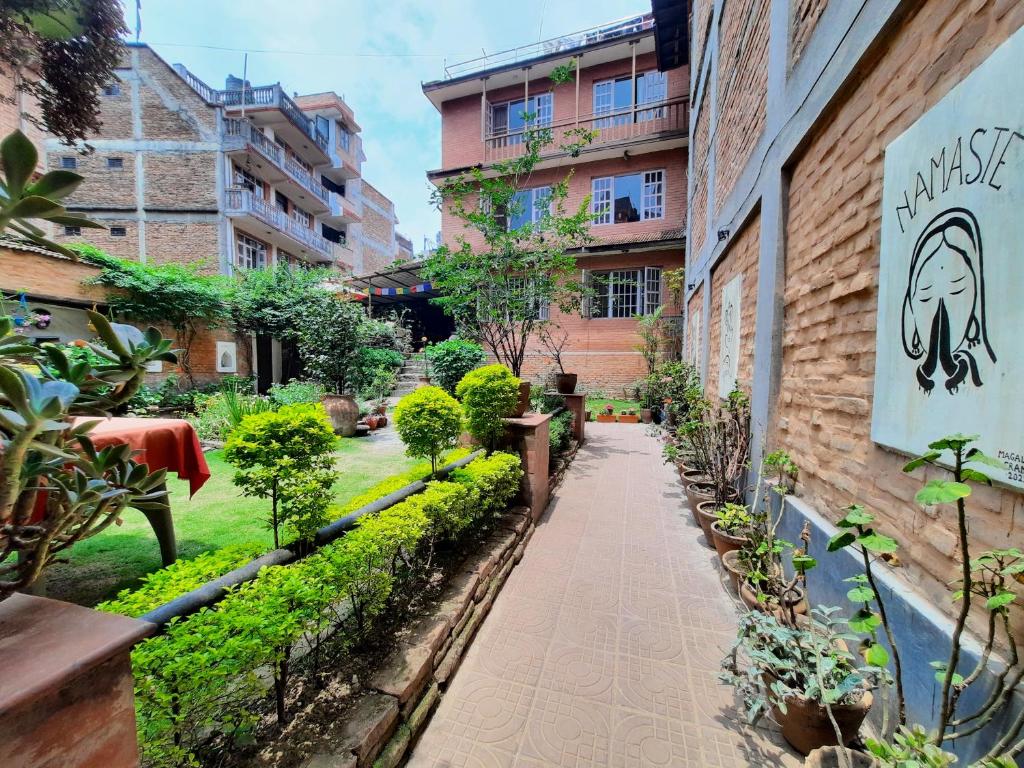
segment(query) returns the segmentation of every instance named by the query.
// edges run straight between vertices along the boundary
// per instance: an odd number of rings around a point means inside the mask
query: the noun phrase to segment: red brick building
[[[442,163],[427,175],[436,185],[473,167],[489,168],[495,161],[511,158],[523,151],[523,113],[535,114],[536,125],[551,127],[556,140],[545,151],[525,193],[536,196],[572,171],[566,208],[574,209],[590,194],[595,217],[590,228],[595,242],[575,254],[584,276],[598,276],[599,293],[587,316],[566,316],[552,308],[549,317],[570,334],[565,366],[578,374],[581,388],[619,393],[645,373],[644,362],[637,351],[636,316],[664,305],[664,314],[677,324],[681,309],[666,288],[664,274],[683,265],[687,182],[688,68],[658,71],[653,16],[643,15],[513,51],[501,53],[446,67],[445,78],[424,84],[423,91],[442,115]],[[596,139],[574,159],[558,148],[560,132],[578,127],[596,131]],[[538,379],[551,369],[548,361],[535,346],[528,354],[523,373]],[[450,246],[461,231],[462,222],[445,211],[442,216],[442,240]],[[573,80],[552,86],[551,70],[564,65],[574,65]]]

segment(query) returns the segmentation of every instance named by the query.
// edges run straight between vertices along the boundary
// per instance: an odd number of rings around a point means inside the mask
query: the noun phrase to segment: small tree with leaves
[[[419,388],[401,399],[395,409],[395,426],[406,447],[407,456],[430,459],[432,475],[436,474],[438,460],[444,451],[456,446],[462,427],[462,411],[458,401],[439,387],[428,386]]]
[[[537,196],[528,192],[542,154],[556,143],[552,129],[537,126],[534,114],[523,113],[527,127],[522,135],[522,153],[514,159],[497,162],[487,169],[475,168],[444,183],[434,194],[433,203],[461,221],[467,233],[457,236],[454,245],[443,245],[424,262],[424,274],[441,296],[434,299],[463,331],[469,329],[516,377],[520,375],[530,340],[539,329],[544,311],[553,306],[566,313],[579,312],[587,288],[578,279],[579,270],[570,251],[591,241],[589,226],[592,216],[589,195],[573,210],[567,204],[570,174],[547,187],[548,194]],[[573,156],[593,140],[593,133],[572,130],[563,132],[559,150]]]

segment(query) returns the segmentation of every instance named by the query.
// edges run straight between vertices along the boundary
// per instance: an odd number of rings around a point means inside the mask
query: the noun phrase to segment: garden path
[[[716,681],[720,662],[734,637],[736,606],[721,582],[716,558],[692,520],[672,469],[661,462],[661,443],[640,425],[587,424],[587,443],[581,448],[527,548],[521,564],[513,570],[407,764],[412,767],[571,766],[690,766],[702,768],[799,765],[803,763],[781,746],[777,731],[746,726],[730,690]]]

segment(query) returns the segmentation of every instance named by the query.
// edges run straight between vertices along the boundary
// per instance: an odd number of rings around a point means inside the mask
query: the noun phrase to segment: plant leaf
[[[69,195],[77,189],[84,179],[81,175],[65,170],[55,170],[47,173],[26,190],[29,194],[54,200],[58,200]]]
[[[1002,590],[988,599],[985,606],[991,611],[997,610],[1006,606],[1014,602],[1016,596],[1014,592],[1007,590]]]
[[[896,552],[899,548],[898,543],[892,538],[876,532],[872,531],[856,539],[859,544],[869,551],[877,553],[889,553]]]
[[[919,504],[927,506],[954,502],[970,495],[970,487],[965,484],[953,481],[931,480],[916,494],[915,499]]]
[[[888,652],[884,646],[878,643],[873,643],[867,650],[865,654],[865,660],[869,665],[877,667],[887,667],[890,657]]]
[[[851,602],[860,603],[864,603],[869,602],[875,598],[874,590],[869,586],[858,586],[848,591],[847,597]]]
[[[0,144],[0,162],[3,168],[5,184],[12,200],[20,197],[38,162],[38,154],[33,144],[19,129],[5,138]]]
[[[853,531],[847,530],[838,533],[829,540],[827,547],[827,552],[834,552],[842,549],[856,541],[856,535]]]

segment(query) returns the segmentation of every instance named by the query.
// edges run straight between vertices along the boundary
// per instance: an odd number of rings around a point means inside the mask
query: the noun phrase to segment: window
[[[236,263],[238,267],[245,269],[261,269],[267,266],[267,246],[259,241],[240,233],[236,233]]]
[[[287,214],[289,209],[289,199],[279,191],[275,191],[275,205],[277,209]]]
[[[77,169],[77,158],[65,156],[60,158],[60,167],[63,169]]]
[[[498,137],[500,146],[519,144],[524,140],[523,134],[527,125],[526,115],[532,115],[529,126],[551,126],[553,111],[553,95],[549,92],[530,97],[527,101],[522,99],[491,105],[488,136]]]
[[[592,202],[593,224],[623,223],[662,218],[664,214],[664,171],[658,170],[612,177],[600,177],[592,180]]]
[[[317,115],[315,119],[316,127],[316,131],[318,135],[324,137],[325,142],[329,134],[329,128],[330,122],[325,116]]]
[[[634,106],[663,102],[667,97],[667,74],[651,70],[637,75],[635,85],[631,76],[626,76],[594,83],[594,113],[597,118],[594,123],[595,128],[603,128],[648,120],[664,116],[662,108],[634,112]]]
[[[113,226],[109,228],[109,233],[111,237],[125,237],[127,233],[126,227],[120,226]]]
[[[350,152],[351,138],[351,134],[347,128],[342,124],[338,122],[338,144],[340,148],[347,152]]]
[[[544,320],[549,320],[549,307],[546,301],[534,295],[534,282],[521,277],[510,277],[507,284],[510,298],[509,304],[513,307],[520,306],[525,307],[527,319]],[[522,295],[517,297],[517,293]]]
[[[596,318],[629,318],[635,315],[652,314],[661,304],[661,267],[648,267],[644,268],[592,272],[588,280],[593,286],[593,297],[591,301],[590,316]]]
[[[64,235],[70,237],[76,237],[81,235],[81,228],[78,226],[64,226]]]
[[[107,165],[108,169],[123,169],[123,158],[119,157],[107,157]]]
[[[255,194],[258,190],[262,191],[262,183],[252,174],[236,165],[234,168],[234,184],[238,187],[246,189]]]
[[[294,205],[292,205],[291,215],[292,219],[298,222],[308,228],[312,228],[313,215],[308,212]]]
[[[119,83],[113,83],[103,87],[102,92],[103,96],[117,96],[121,95],[121,91]]]
[[[550,211],[551,203],[551,186],[547,186],[519,191],[514,195],[511,215],[507,217],[508,230],[516,230],[529,223],[535,226],[541,222],[546,211]]]

